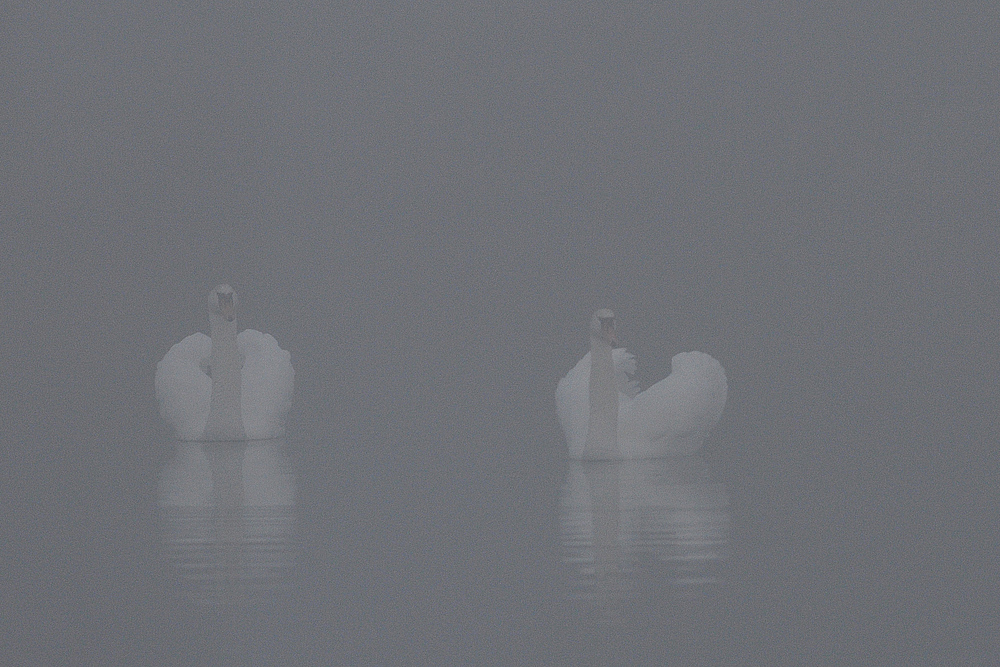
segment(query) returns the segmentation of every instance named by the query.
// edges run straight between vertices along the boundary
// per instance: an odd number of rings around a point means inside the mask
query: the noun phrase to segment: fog
[[[997,353],[1000,18],[991,6],[834,8],[813,3],[704,4],[624,3],[504,3],[149,5],[103,2],[5,7],[0,30],[2,105],[0,145],[0,494],[3,565],[0,662],[15,664],[239,665],[338,664],[991,664],[997,654]],[[698,455],[680,462],[584,471],[571,467],[553,403],[556,383],[588,351],[587,321],[601,306],[615,309],[620,342],[636,355],[643,388],[665,376],[675,353],[698,349],[720,360],[728,376],[728,404]],[[296,389],[284,439],[234,450],[179,444],[157,411],[152,374],[171,344],[208,327],[205,294],[225,281],[240,293],[240,326],[272,334],[293,359]]]

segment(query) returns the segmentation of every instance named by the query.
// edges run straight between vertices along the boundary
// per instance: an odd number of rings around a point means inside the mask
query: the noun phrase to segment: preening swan
[[[692,453],[700,447],[709,430],[718,422],[726,402],[727,384],[725,373],[718,361],[706,353],[692,352],[677,354],[672,359],[672,372],[668,377],[641,392],[631,376],[636,371],[635,357],[622,348],[613,349],[617,342],[614,314],[607,308],[594,313],[590,323],[591,350],[558,384],[556,391],[556,409],[567,440],[570,458],[585,460],[617,460],[656,457]]]
[[[158,364],[155,376],[155,390],[161,415],[175,430],[178,439],[189,441],[252,440],[274,438],[283,435],[285,417],[291,405],[294,377],[289,352],[281,349],[273,337],[254,330],[244,330],[237,335],[236,311],[238,303],[237,295],[229,285],[219,285],[208,295],[208,303],[211,337],[198,333],[192,334],[173,346]]]

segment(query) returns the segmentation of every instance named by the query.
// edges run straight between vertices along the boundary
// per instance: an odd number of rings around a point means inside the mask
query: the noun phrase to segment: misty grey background
[[[10,664],[681,664],[991,664],[998,654],[996,349],[999,17],[991,6],[795,3],[177,3],[6,3],[0,17],[2,282],[0,507],[2,511],[2,662]],[[569,465],[553,405],[554,384],[586,352],[586,319],[599,306],[617,311],[623,343],[637,354],[644,385],[665,376],[674,352],[697,349],[719,358],[729,375],[729,404],[700,455],[729,496],[732,526],[723,584],[715,594],[691,600],[663,591],[632,602],[625,627],[603,624],[563,595],[558,496]],[[241,294],[240,326],[271,332],[292,355],[297,381],[285,448],[296,485],[296,550],[285,590],[256,606],[210,607],[190,601],[165,559],[156,484],[176,450],[152,395],[155,364],[182,336],[207,329],[204,295],[225,280]]]

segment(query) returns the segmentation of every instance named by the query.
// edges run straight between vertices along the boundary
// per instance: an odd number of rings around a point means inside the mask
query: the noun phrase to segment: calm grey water
[[[520,6],[512,3],[328,8],[297,3],[249,9],[92,4],[49,13],[11,9],[3,23],[7,111],[2,176],[0,395],[0,664],[194,665],[393,664],[990,665],[997,657],[997,343],[997,54],[995,10],[832,12],[808,4],[739,9],[658,5]],[[694,458],[618,465],[570,465],[554,410],[554,384],[586,353],[586,321],[596,307],[613,307],[644,387],[666,375],[674,353],[698,349],[717,357],[729,373],[729,402],[717,428]],[[225,280],[241,294],[240,325],[271,333],[292,355],[297,384],[286,436],[281,441],[207,446],[177,443],[157,414],[152,373],[171,344],[206,327],[205,293]]]

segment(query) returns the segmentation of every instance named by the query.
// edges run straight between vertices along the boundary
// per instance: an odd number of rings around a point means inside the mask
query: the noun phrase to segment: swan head
[[[617,345],[618,341],[615,328],[615,317],[613,312],[609,309],[599,309],[593,314],[590,324],[590,334],[593,339],[602,340],[613,347]]]
[[[227,284],[221,284],[214,288],[208,296],[209,311],[211,315],[218,315],[230,322],[235,321],[236,311],[238,300],[235,291]]]

